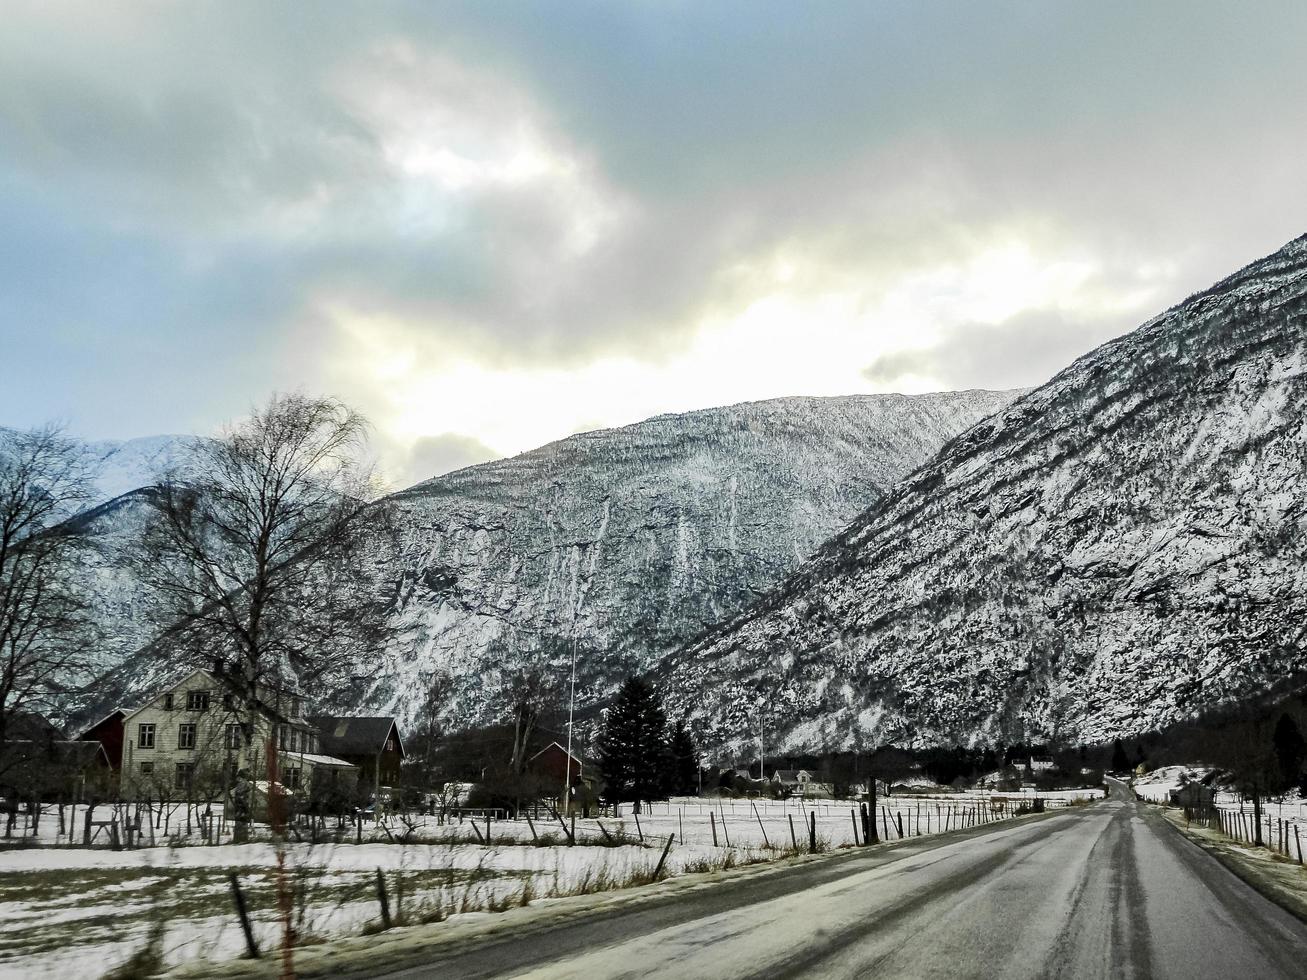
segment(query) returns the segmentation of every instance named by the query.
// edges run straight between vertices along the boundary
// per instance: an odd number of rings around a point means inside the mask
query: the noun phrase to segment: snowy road
[[[969,978],[991,977],[1158,978],[1236,977],[1247,980],[1307,976],[1307,926],[1263,898],[1117,787],[1109,801],[1013,825],[997,825],[945,840],[909,841],[891,850],[856,852],[762,878],[729,883],[658,902],[460,950],[457,954],[387,976],[394,980],[433,977],[848,977],[859,976]]]

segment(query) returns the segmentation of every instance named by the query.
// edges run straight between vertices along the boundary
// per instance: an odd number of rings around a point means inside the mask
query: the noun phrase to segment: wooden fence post
[[[865,843],[865,836],[863,842],[859,842],[858,826],[857,811],[851,809],[851,819],[853,826],[853,842],[855,846],[859,846],[861,843]]]
[[[798,852],[797,837],[795,831],[793,818],[793,814],[787,814],[788,821],[792,839],[792,846],[795,851]]]
[[[245,940],[248,958],[257,959],[261,956],[253,934],[244,896],[240,886],[237,872],[229,872],[229,878],[237,913]]]
[[[817,853],[816,823],[816,811],[809,813],[810,819],[809,841],[810,849],[810,853]]]
[[[380,909],[383,929],[390,929],[392,924],[391,919],[388,899],[383,872],[379,867],[376,872],[376,886]]]
[[[760,814],[756,805],[751,802],[755,815],[760,827],[764,841],[764,846],[770,850],[770,844]]]
[[[655,869],[653,877],[655,881],[658,880],[675,837],[675,835],[669,835],[661,856]]]
[[[715,814],[710,809],[710,825],[712,836],[713,844],[714,848],[718,846],[718,841],[715,818]]]

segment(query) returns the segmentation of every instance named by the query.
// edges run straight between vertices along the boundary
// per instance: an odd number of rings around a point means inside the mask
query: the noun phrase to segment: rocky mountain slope
[[[912,396],[892,395],[781,399],[655,418],[623,428],[579,434],[513,458],[475,466],[421,484],[394,496],[396,536],[378,544],[372,567],[396,634],[385,660],[360,695],[371,710],[395,711],[407,720],[416,717],[431,679],[449,676],[445,718],[449,725],[491,720],[504,710],[514,687],[534,671],[556,686],[568,675],[571,639],[578,647],[578,701],[588,703],[713,623],[737,613],[793,569],[822,542],[958,433],[1007,404],[1016,393],[969,391]]]
[[[446,726],[497,720],[522,684],[550,687],[543,700],[559,703],[576,640],[579,702],[588,704],[707,627],[745,607],[953,436],[1009,403],[1017,392],[964,391],[932,394],[780,399],[659,417],[627,427],[575,435],[524,454],[450,473],[393,495],[391,533],[372,542],[366,593],[388,610],[393,637],[380,663],[361,665],[356,689],[334,694],[354,708],[397,713],[410,724],[436,702]],[[108,635],[100,666],[109,672],[80,705],[83,713],[132,699],[156,685],[170,669],[151,654],[131,655],[155,636],[152,599],[122,560],[137,540],[150,503],[144,488],[110,501],[80,516],[76,526],[101,545],[87,568],[87,585]]]
[[[1307,238],[1302,238],[1079,360],[1050,381],[953,441],[883,501],[865,512],[756,606],[668,659],[662,672],[674,713],[686,712],[708,740],[736,747],[761,724],[772,749],[1032,738],[1099,739],[1146,730],[1215,703],[1241,698],[1302,677],[1307,626]]]

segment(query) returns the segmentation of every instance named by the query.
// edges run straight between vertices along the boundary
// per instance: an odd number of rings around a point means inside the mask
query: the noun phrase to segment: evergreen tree
[[[1278,783],[1277,790],[1285,790],[1299,783],[1307,747],[1297,725],[1287,713],[1282,713],[1275,727],[1272,740],[1278,773]]]
[[[666,719],[659,699],[648,682],[632,677],[625,682],[608,713],[605,726],[598,743],[600,769],[606,785],[606,796],[617,800],[648,800],[665,792],[670,756]]]
[[[1120,740],[1119,739],[1114,742],[1111,764],[1112,771],[1117,772],[1123,772],[1131,768],[1126,752]]]
[[[679,794],[691,794],[696,792],[699,772],[699,761],[696,747],[684,719],[678,719],[671,734],[670,743],[670,752],[673,763],[671,790]]]

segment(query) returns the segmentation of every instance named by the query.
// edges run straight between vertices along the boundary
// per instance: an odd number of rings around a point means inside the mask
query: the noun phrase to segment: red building
[[[88,728],[77,737],[77,741],[98,742],[102,744],[110,768],[115,774],[121,770],[124,734],[123,722],[126,715],[125,709],[118,708]]]

